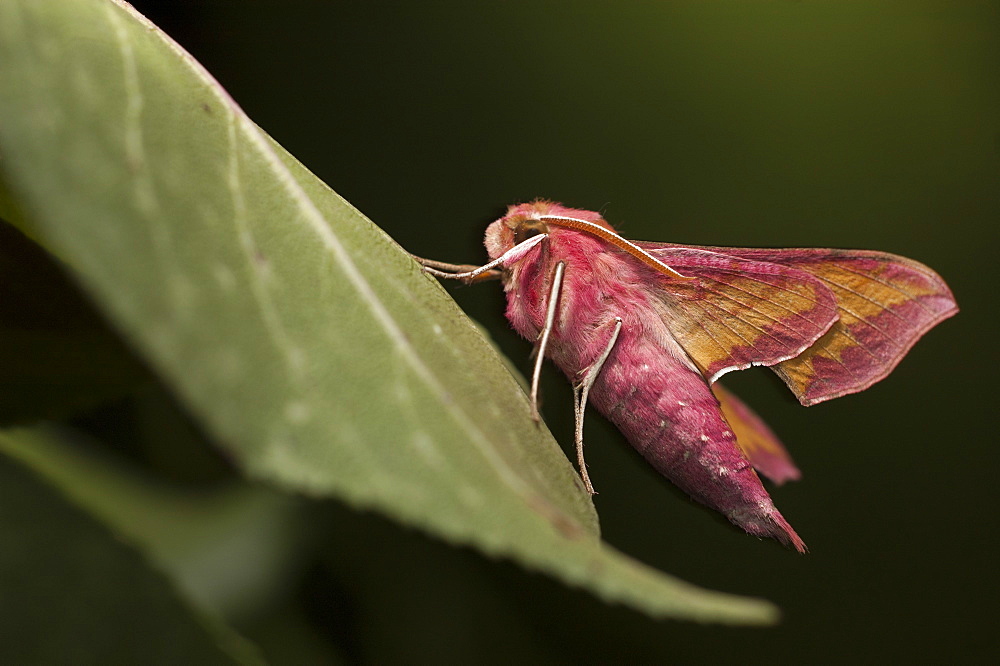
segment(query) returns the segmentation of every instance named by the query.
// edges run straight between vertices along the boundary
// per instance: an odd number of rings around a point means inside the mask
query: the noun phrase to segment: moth
[[[594,494],[583,453],[583,420],[588,401],[617,427],[653,467],[696,500],[717,511],[750,534],[775,539],[804,553],[806,546],[776,508],[756,471],[780,484],[800,474],[779,440],[750,408],[715,382],[726,373],[754,366],[770,366],[805,406],[864,390],[890,373],[910,348],[929,329],[957,312],[957,304],[943,278],[921,263],[888,253],[862,250],[729,248],[628,241],[597,213],[541,200],[513,206],[486,229],[485,245],[491,261],[479,267],[418,259],[429,274],[471,282],[500,278],[506,291],[508,320],[518,333],[538,346],[530,397],[533,419],[538,420],[538,387],[543,358],[551,359],[574,385],[576,458],[585,489]]]

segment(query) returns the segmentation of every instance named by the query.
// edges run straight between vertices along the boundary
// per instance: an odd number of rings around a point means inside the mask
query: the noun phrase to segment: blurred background
[[[603,213],[627,238],[711,245],[856,247],[892,251],[927,263],[948,280],[963,311],[928,334],[887,380],[862,393],[805,410],[767,369],[729,375],[726,382],[768,421],[796,458],[804,479],[771,491],[776,503],[811,549],[804,557],[746,536],[693,503],[646,467],[621,436],[596,414],[587,422],[588,458],[605,540],[634,557],[700,586],[771,599],[784,610],[783,623],[771,629],[740,629],[654,621],[469,551],[454,549],[371,515],[285,497],[260,500],[287,548],[244,547],[241,558],[279,558],[282,588],[226,599],[227,614],[275,660],[290,663],[449,663],[661,661],[684,663],[978,662],[996,655],[997,446],[990,414],[995,414],[997,229],[1000,222],[1000,8],[995,2],[618,2],[394,3],[306,1],[143,0],[132,3],[199,59],[264,130],[410,252],[457,263],[482,263],[482,230],[510,204],[541,196]],[[167,484],[209,487],[226,476],[226,465],[206,452],[166,397],[153,391],[110,409],[129,412],[133,431],[102,429],[108,410],[77,419],[98,444]],[[531,348],[508,329],[499,286],[448,288],[523,371]],[[572,398],[564,379],[551,368],[545,379],[544,419],[567,449],[572,445]]]

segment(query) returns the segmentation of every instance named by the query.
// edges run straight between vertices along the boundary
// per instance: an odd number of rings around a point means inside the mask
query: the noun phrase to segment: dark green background
[[[866,392],[809,409],[800,408],[766,370],[744,373],[727,381],[772,424],[796,457],[805,479],[772,492],[776,502],[812,550],[803,557],[745,536],[689,501],[650,471],[614,430],[596,416],[588,422],[588,456],[606,540],[645,562],[705,587],[771,598],[786,612],[778,629],[736,629],[654,622],[520,571],[424,540],[370,517],[341,516],[335,528],[358,558],[311,611],[312,622],[351,659],[420,662],[527,660],[581,662],[621,659],[683,663],[980,661],[996,649],[995,563],[997,448],[992,420],[995,405],[997,224],[1000,219],[1000,8],[991,2],[509,2],[133,2],[196,56],[268,133],[400,243],[415,254],[460,262],[482,262],[481,233],[507,204],[541,196],[600,211],[629,238],[724,245],[861,247],[892,251],[926,262],[949,280],[963,312],[926,336],[889,379]],[[507,329],[497,286],[454,289],[455,296],[523,369],[531,348]],[[545,416],[560,442],[571,443],[571,402],[562,378],[551,371],[545,385]]]

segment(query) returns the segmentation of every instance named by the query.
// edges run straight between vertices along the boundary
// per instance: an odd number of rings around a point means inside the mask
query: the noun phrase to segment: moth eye
[[[528,239],[539,234],[540,230],[536,228],[530,228],[523,226],[515,231],[515,246]]]
[[[533,220],[524,220],[517,225],[514,229],[514,235],[515,245],[520,243],[530,238],[546,231],[545,225],[541,221]]]

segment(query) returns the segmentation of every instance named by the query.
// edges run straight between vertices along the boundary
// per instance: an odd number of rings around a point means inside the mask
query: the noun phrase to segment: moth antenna
[[[553,330],[562,285],[565,268],[564,262],[559,262],[556,266],[548,296],[545,324],[540,334],[536,350],[537,354],[533,370],[530,394],[531,410],[531,417],[537,423],[540,419],[538,404],[539,385],[542,365],[544,361],[545,353],[552,328]]]
[[[575,442],[577,455],[578,465],[583,483],[589,494],[593,495],[597,494],[590,480],[584,457],[583,442],[583,429],[585,409],[590,390],[605,363],[609,357],[616,343],[622,328],[622,321],[621,317],[615,317],[615,326],[608,343],[600,357],[583,371],[583,376],[579,384],[574,385]]]
[[[546,221],[554,225],[586,232],[598,237],[612,244],[657,271],[672,278],[686,280],[692,280],[696,278],[683,275],[659,260],[638,246],[619,235],[613,231],[590,221],[566,216],[546,215],[537,218],[541,221]]]

